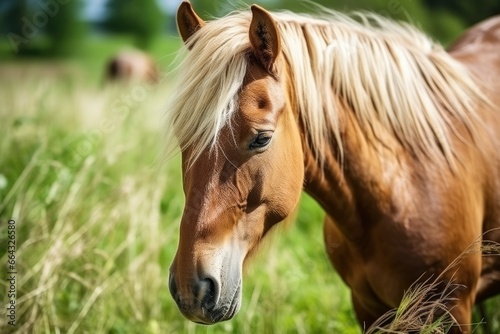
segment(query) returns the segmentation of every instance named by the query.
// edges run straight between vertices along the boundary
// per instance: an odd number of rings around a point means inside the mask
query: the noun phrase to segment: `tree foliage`
[[[58,4],[54,0],[52,8],[42,6],[43,2],[39,2],[40,9],[45,11],[48,14],[49,18],[45,27],[45,32],[50,39],[49,53],[60,55],[72,53],[79,48],[84,41],[86,26],[80,16],[82,5],[81,0],[73,0],[63,4]]]
[[[22,17],[29,17],[32,11],[28,3],[28,0],[5,0],[0,6],[0,22],[2,22],[0,30],[10,39],[12,38],[16,39],[16,36],[23,37],[23,24]],[[24,43],[20,42],[18,43],[14,42],[16,48],[15,51],[21,53],[25,53],[29,46],[29,43]]]
[[[2,23],[1,28],[2,33],[7,33],[11,32],[14,33],[21,34],[22,24],[21,17],[29,15],[29,8],[27,0],[4,0],[2,4],[0,4],[0,11],[1,13],[0,18]]]
[[[0,6],[0,31],[4,32],[14,52],[18,54],[38,54],[43,53],[56,54],[69,53],[75,50],[75,46],[82,42],[85,36],[85,24],[80,16],[81,10],[81,0],[62,1],[50,0],[42,0],[38,1],[26,0],[5,0]],[[31,43],[35,40],[39,40],[42,39],[47,43]]]
[[[424,4],[433,10],[446,11],[450,12],[462,18],[467,25],[471,25],[485,19],[490,16],[500,14],[500,1],[496,0],[477,0],[473,1],[469,0],[423,0]]]
[[[106,17],[102,25],[104,29],[112,33],[127,34],[134,36],[136,45],[143,49],[147,49],[156,35],[160,33],[163,26],[164,16],[155,0],[108,0],[106,7]]]

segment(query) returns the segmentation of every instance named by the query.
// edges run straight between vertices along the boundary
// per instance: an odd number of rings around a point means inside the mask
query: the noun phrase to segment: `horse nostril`
[[[169,289],[172,296],[174,300],[178,303],[179,300],[177,292],[177,288],[174,277],[171,273],[169,276]]]
[[[208,310],[214,308],[216,304],[217,288],[216,284],[214,280],[210,278],[204,278],[198,282],[198,283],[195,287],[195,293],[198,300],[201,301],[201,305]]]
[[[215,279],[210,278],[205,278],[194,282],[193,290],[194,304],[192,299],[189,299],[189,296],[185,296],[186,298],[181,303],[181,298],[178,292],[178,288],[174,278],[174,274],[169,274],[169,289],[172,296],[175,301],[180,309],[184,312],[188,312],[192,307],[200,306],[206,310],[210,310],[214,308],[217,303],[218,291],[218,286]]]

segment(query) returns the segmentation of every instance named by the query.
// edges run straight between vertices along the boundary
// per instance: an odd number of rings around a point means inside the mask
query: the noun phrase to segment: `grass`
[[[483,242],[480,237],[453,260],[441,274],[434,278],[429,278],[421,282],[415,282],[405,293],[397,309],[391,310],[379,318],[368,330],[365,334],[402,333],[411,333],[432,334],[447,333],[457,324],[447,304],[455,300],[454,293],[464,287],[453,282],[453,277],[463,260],[471,255],[481,253],[490,256],[500,256],[500,244],[493,242]],[[485,320],[491,321],[490,316],[486,319],[480,319],[470,324],[473,332],[480,333],[484,331],[490,333],[498,331],[494,321],[486,325]],[[444,275],[453,271],[452,279],[443,286],[443,279]],[[488,302],[492,309],[498,309],[493,300]]]
[[[247,270],[244,280],[243,303],[240,313],[231,321],[208,327],[194,324],[182,318],[168,291],[168,268],[176,250],[183,199],[179,156],[160,165],[162,107],[170,87],[169,77],[161,86],[103,87],[99,85],[100,67],[107,53],[119,48],[120,43],[110,45],[99,40],[83,58],[63,63],[50,63],[48,74],[46,63],[29,63],[2,65],[9,75],[0,77],[0,134],[0,249],[6,249],[7,219],[16,219],[17,327],[7,326],[4,312],[0,312],[0,332],[37,333],[353,333],[361,333],[351,307],[349,291],[327,261],[322,238],[322,211],[310,197],[304,195],[295,222],[274,232]],[[489,302],[487,306],[493,329],[500,329],[498,299]],[[0,284],[0,303],[5,311],[7,283],[3,278]],[[1,251],[0,263],[7,263],[7,254]],[[157,54],[171,54],[158,46]]]
[[[110,38],[106,36],[96,35],[92,35],[86,40],[82,41],[79,49],[73,57],[56,59],[36,54],[32,56],[24,56],[17,59],[8,40],[0,36],[0,63],[16,66],[21,65],[31,67],[34,65],[38,68],[47,66],[47,65],[60,67],[62,63],[67,71],[71,71],[79,77],[78,83],[83,83],[95,86],[101,84],[103,80],[103,68],[110,58],[118,52],[122,50],[131,48],[132,38],[124,36]],[[161,69],[166,70],[175,56],[175,52],[180,46],[181,42],[178,37],[162,36],[156,39],[148,52],[156,61]],[[30,47],[43,49],[44,39],[30,41]]]
[[[183,205],[179,157],[175,158],[163,165],[158,163],[158,155],[161,150],[161,118],[168,82],[157,88],[127,87],[103,89],[80,83],[78,78],[60,81],[57,77],[40,77],[44,70],[32,65],[29,73],[0,80],[1,118],[0,193],[1,249],[6,249],[7,219],[16,219],[17,253],[17,332],[22,333],[256,333],[326,332],[359,333],[350,305],[348,291],[328,262],[323,247],[321,228],[322,213],[313,200],[304,196],[296,224],[278,230],[246,271],[242,311],[232,321],[209,327],[195,325],[182,318],[168,292],[168,268],[175,252],[178,238],[178,227]],[[137,89],[147,90],[145,97],[129,104],[126,112],[118,108],[128,94]],[[2,307],[7,303],[6,284],[3,279],[0,292]],[[1,312],[0,333],[12,331]],[[2,251],[0,262],[7,263],[6,253]]]

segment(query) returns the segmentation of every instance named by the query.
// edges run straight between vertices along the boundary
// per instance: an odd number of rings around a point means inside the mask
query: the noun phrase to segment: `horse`
[[[150,56],[142,52],[135,50],[125,50],[113,55],[106,65],[105,78],[107,82],[121,82],[128,83],[137,82],[153,84],[157,83],[159,80],[159,72],[157,66]]]
[[[325,9],[325,14],[311,15],[269,11],[257,5],[207,22],[201,19],[187,0],[178,7],[177,24],[184,47],[179,66],[180,75],[169,100],[166,116],[168,131],[175,140],[170,141],[181,153],[185,204],[180,224],[178,248],[169,270],[169,290],[180,311],[187,318],[200,324],[212,324],[230,319],[240,310],[243,266],[270,230],[295,212],[302,190],[310,194],[325,210],[324,231],[325,249],[333,266],[350,289],[354,311],[360,324],[367,327],[399,304],[405,291],[417,283],[440,277],[435,293],[450,294],[443,304],[455,323],[449,333],[470,333],[472,306],[500,292],[500,258],[465,251],[478,240],[500,241],[500,191],[500,81],[500,65],[481,42],[469,50],[447,51],[413,26],[368,13],[348,15]],[[460,257],[460,263],[452,270],[446,269]],[[449,285],[458,287],[446,293]]]
[[[493,48],[497,48],[500,41],[500,15],[496,15],[475,25],[467,30],[467,32],[460,36],[456,41],[452,43],[448,49],[449,52],[455,52],[458,50],[465,48],[472,48],[478,46],[484,49],[486,48],[493,52]]]

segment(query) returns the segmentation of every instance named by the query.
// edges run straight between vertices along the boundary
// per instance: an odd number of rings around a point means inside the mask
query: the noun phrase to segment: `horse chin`
[[[231,302],[228,308],[226,313],[221,321],[224,321],[232,319],[238,312],[241,306],[241,284],[239,284],[237,289]]]
[[[241,306],[241,283],[238,287],[229,303],[218,305],[211,310],[207,310],[202,307],[201,315],[196,316],[183,314],[185,317],[194,322],[200,324],[207,325],[211,325],[232,319],[238,312]]]

